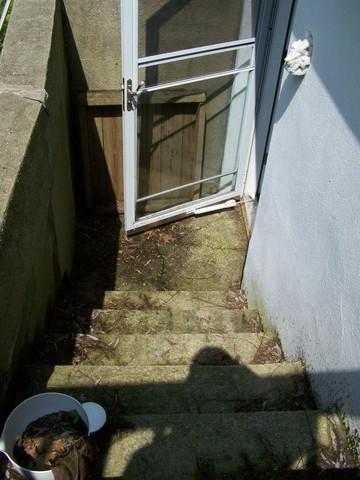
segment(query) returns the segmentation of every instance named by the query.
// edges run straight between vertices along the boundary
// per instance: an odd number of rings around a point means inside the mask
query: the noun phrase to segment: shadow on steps
[[[191,366],[172,366],[150,367],[142,366],[143,377],[140,383],[140,369],[129,367],[64,366],[42,371],[39,377],[35,368],[24,396],[37,392],[55,390],[70,394],[82,401],[97,401],[105,406],[109,416],[107,425],[95,436],[101,452],[101,472],[105,478],[139,479],[240,479],[344,478],[345,471],[349,478],[358,478],[351,455],[347,448],[341,425],[336,417],[328,416],[316,410],[301,372],[294,372],[281,375],[281,363],[272,367],[272,375],[265,369],[262,376],[255,373],[258,366],[240,365],[231,355],[220,349],[205,347],[194,357]],[[208,358],[216,359],[216,366],[209,367]]]
[[[171,341],[166,350],[157,353],[165,355],[163,364],[113,365],[71,365],[75,350],[74,336],[61,366],[43,365],[31,366],[27,373],[20,372],[22,397],[50,390],[68,393],[82,401],[97,401],[106,407],[109,417],[106,427],[95,435],[100,451],[99,475],[108,478],[163,480],[241,479],[344,478],[357,478],[357,471],[350,469],[353,463],[337,419],[316,410],[301,369],[286,371],[281,358],[276,359],[279,363],[267,365],[267,358],[261,358],[263,365],[246,365],[231,347],[225,349],[208,345],[198,349],[187,366],[178,362],[168,366],[166,352],[172,348]],[[125,259],[118,258],[124,239],[120,239],[120,222],[117,218],[105,221],[94,219],[81,223],[77,257],[82,259],[76,268],[69,289],[68,299],[81,287],[94,289],[99,293],[90,306],[75,296],[76,312],[72,315],[73,303],[65,299],[65,308],[70,311],[71,332],[91,333],[90,322],[93,309],[102,309],[106,291],[124,287],[118,275],[122,271],[130,288],[156,288],[160,290],[175,286],[171,271],[164,275],[164,255],[168,254],[174,269],[183,258],[179,253],[175,259],[171,247],[173,240],[183,242],[180,223],[173,230],[157,229],[157,233],[142,237],[127,243]],[[194,272],[181,276],[181,286],[193,285],[204,288],[210,280],[214,288],[219,286],[213,270],[207,276],[193,267]],[[148,264],[148,270],[137,272],[132,257],[139,255],[138,264],[145,265],[150,260],[141,255],[145,246],[157,260]],[[43,363],[53,363],[53,351],[46,351]],[[61,336],[54,340],[54,351],[61,350]],[[239,247],[235,245],[226,251],[231,253],[228,260],[234,263],[232,252]],[[80,326],[76,324],[82,311],[85,320]],[[182,242],[184,250],[189,249],[189,243]],[[37,348],[42,350],[45,345],[38,341]],[[214,250],[225,251],[220,243]],[[215,229],[214,216],[209,228]],[[203,239],[204,231],[200,232],[198,242]],[[22,399],[13,397],[14,404]]]

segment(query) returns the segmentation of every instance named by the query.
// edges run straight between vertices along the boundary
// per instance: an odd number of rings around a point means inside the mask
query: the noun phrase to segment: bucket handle
[[[4,455],[11,464],[13,464],[13,461],[9,454],[4,450],[5,447],[4,442],[1,438],[0,441],[0,455]]]
[[[93,402],[86,402],[81,404],[86,413],[89,421],[89,434],[97,431],[101,429],[105,423],[107,417],[105,409],[97,403]]]

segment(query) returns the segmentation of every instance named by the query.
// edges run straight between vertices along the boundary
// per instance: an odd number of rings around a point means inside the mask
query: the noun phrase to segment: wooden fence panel
[[[205,111],[203,107],[206,95],[199,93],[187,93],[184,97],[179,91],[175,98],[171,98],[162,91],[139,110],[139,151],[138,158],[139,178],[138,189],[141,197],[196,180],[201,178],[205,124]],[[114,212],[123,213],[123,169],[122,146],[122,96],[120,91],[105,91],[101,92],[88,92],[79,96],[79,114],[81,133],[84,178],[88,207],[99,213]],[[176,199],[178,203],[189,200],[189,188],[144,203],[142,207],[144,213],[171,206],[171,200]],[[193,187],[190,193],[190,197],[197,198],[199,187]]]

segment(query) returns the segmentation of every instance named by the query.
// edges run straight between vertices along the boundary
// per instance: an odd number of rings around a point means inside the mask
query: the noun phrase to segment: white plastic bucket
[[[67,411],[76,410],[86,425],[88,429],[89,434],[99,430],[104,424],[106,420],[106,412],[99,404],[91,402],[81,403],[74,398],[65,394],[59,393],[45,393],[33,396],[20,403],[12,412],[6,420],[0,440],[0,451],[4,452],[16,471],[27,478],[38,480],[55,480],[51,470],[45,471],[35,471],[24,468],[18,465],[13,459],[13,449],[16,441],[23,433],[30,423],[45,415],[62,411]]]

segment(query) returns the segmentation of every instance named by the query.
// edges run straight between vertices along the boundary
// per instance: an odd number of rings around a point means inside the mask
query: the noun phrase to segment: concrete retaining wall
[[[16,0],[0,60],[0,109],[1,113],[0,134],[0,323],[1,338],[0,359],[0,384],[3,392],[16,361],[32,340],[37,329],[41,328],[63,276],[70,271],[72,262],[75,219],[69,141],[68,114],[68,88],[60,4],[55,0]]]
[[[292,29],[292,40],[302,38],[307,30],[313,35],[314,46],[312,64],[306,76],[302,79],[292,77],[284,72],[275,114],[275,121],[261,196],[245,269],[244,283],[252,306],[258,306],[270,323],[278,330],[286,354],[289,359],[304,358],[311,376],[312,385],[321,405],[328,407],[337,403],[343,408],[354,428],[360,428],[360,330],[359,326],[360,298],[360,228],[359,205],[360,177],[359,63],[354,61],[354,53],[360,49],[359,25],[360,21],[360,5],[358,0],[317,2],[310,0],[302,0],[297,3]]]
[[[69,62],[71,92],[76,96],[78,92],[84,92],[90,90],[112,90],[121,88],[121,65],[120,42],[120,0],[62,0],[64,8],[64,26],[66,49]]]

